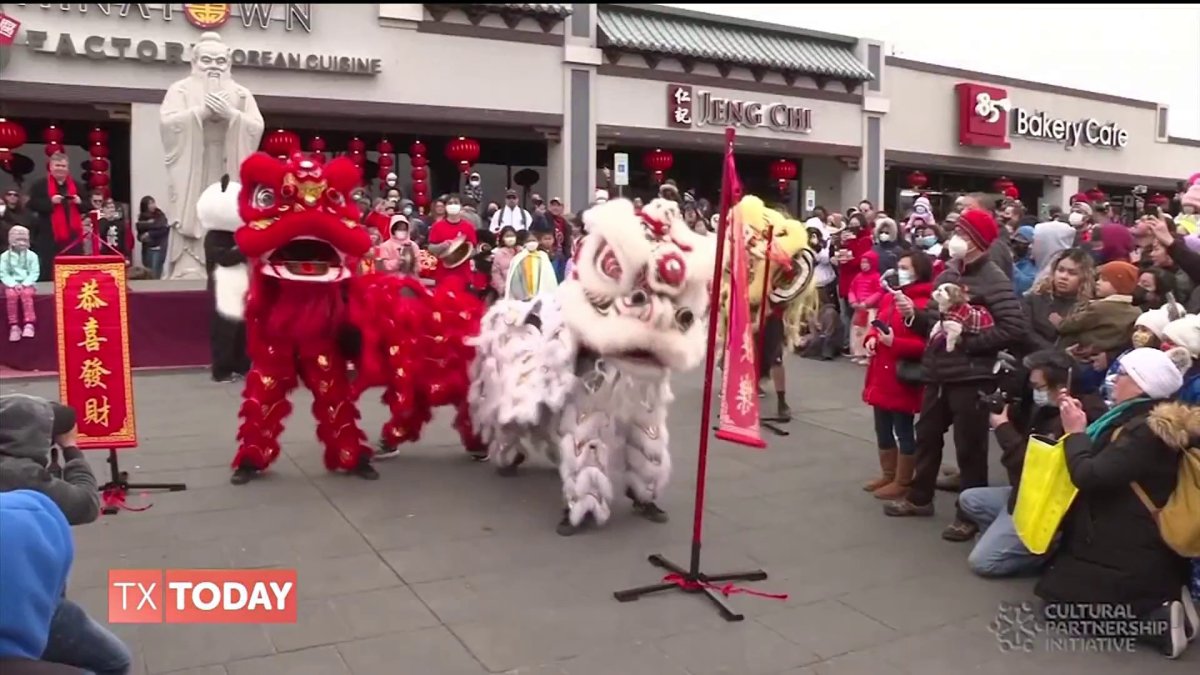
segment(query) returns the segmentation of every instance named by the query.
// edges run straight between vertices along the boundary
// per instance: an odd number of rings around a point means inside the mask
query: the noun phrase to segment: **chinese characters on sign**
[[[13,44],[16,35],[21,23],[13,18],[0,13],[0,46],[9,46]]]
[[[56,260],[55,279],[61,400],[76,409],[80,448],[107,448],[132,447],[136,444],[129,356],[125,268],[123,259],[116,257],[62,257]]]
[[[668,128],[688,128],[706,126],[732,126],[750,129],[765,128],[777,131],[795,133],[811,133],[813,110],[780,102],[766,104],[755,101],[744,101],[721,97],[705,90],[694,91],[692,87],[687,85],[669,84],[667,90]]]

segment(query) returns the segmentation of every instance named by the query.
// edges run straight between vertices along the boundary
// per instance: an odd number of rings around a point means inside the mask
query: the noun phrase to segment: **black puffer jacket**
[[[1163,541],[1153,518],[1131,487],[1131,482],[1137,481],[1155,504],[1162,506],[1176,487],[1181,447],[1200,434],[1200,408],[1179,402],[1144,401],[1129,407],[1101,437],[1094,442],[1085,434],[1072,434],[1064,444],[1069,474],[1079,493],[1063,521],[1061,545],[1034,591],[1048,602],[1128,604],[1139,616],[1167,601],[1178,599],[1188,574],[1187,561],[1168,547]]]
[[[1048,318],[1053,314],[1058,314],[1060,319],[1064,319],[1074,312],[1078,305],[1078,298],[1074,296],[1066,297],[1049,294],[1035,294],[1031,293],[1022,297],[1022,303],[1031,326],[1026,337],[1028,351],[1034,351],[1053,348],[1059,339],[1057,326]]]
[[[953,260],[934,282],[935,288],[944,283],[953,283],[965,288],[971,304],[986,308],[992,315],[994,326],[976,335],[964,334],[954,352],[946,352],[944,340],[929,341],[922,360],[923,374],[927,382],[936,385],[951,383],[994,379],[993,369],[998,351],[1019,349],[1023,345],[1028,333],[1028,322],[1021,304],[1015,293],[1011,280],[986,256],[966,265]],[[927,309],[914,313],[910,326],[915,332],[927,338],[940,317],[935,303],[931,302]]]

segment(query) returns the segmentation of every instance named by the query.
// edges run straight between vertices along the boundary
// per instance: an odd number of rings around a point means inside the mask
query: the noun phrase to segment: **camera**
[[[992,370],[993,374],[997,376],[1000,381],[996,389],[990,392],[981,390],[977,392],[977,403],[991,414],[1000,414],[1006,406],[1018,401],[1019,397],[1012,395],[1009,391],[1019,391],[1021,383],[1014,381],[1010,382],[1006,380],[1015,380],[1015,374],[1019,374],[1019,361],[1011,354],[1005,351],[997,353],[997,358]]]

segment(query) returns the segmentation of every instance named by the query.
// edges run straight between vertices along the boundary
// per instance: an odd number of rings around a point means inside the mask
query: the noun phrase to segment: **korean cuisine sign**
[[[60,401],[75,408],[77,416],[79,447],[84,449],[136,447],[137,443],[130,359],[125,260],[118,256],[60,256],[55,261],[55,294],[60,392]]]

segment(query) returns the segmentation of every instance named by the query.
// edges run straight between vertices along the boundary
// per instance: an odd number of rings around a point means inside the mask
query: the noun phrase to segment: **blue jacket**
[[[1196,368],[1192,368],[1185,374],[1184,383],[1175,398],[1182,402],[1192,404],[1196,404],[1200,403],[1200,369]]]
[[[38,255],[28,248],[20,252],[10,249],[0,253],[0,285],[11,287],[35,284],[38,280],[40,272]]]
[[[0,584],[4,597],[0,605],[0,656],[40,660],[47,644],[51,620],[62,599],[73,558],[73,544],[70,527],[61,511],[49,497],[29,489],[0,493],[0,532],[4,538],[0,550]]]
[[[1013,280],[1015,293],[1019,297],[1025,295],[1031,288],[1035,280],[1038,273],[1037,265],[1028,255],[1015,261],[1014,266]]]

